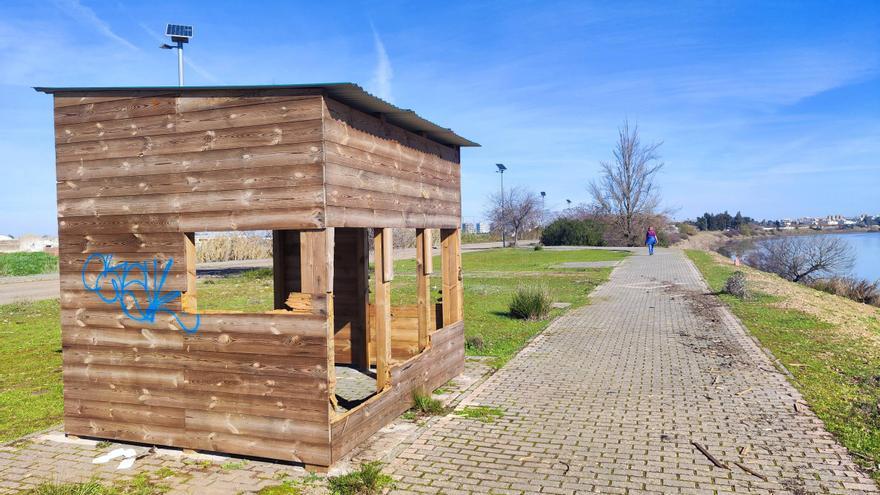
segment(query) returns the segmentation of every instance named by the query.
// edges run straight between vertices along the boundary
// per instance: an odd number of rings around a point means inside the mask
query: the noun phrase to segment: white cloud
[[[374,71],[372,82],[372,87],[377,96],[388,101],[393,101],[392,95],[391,84],[393,76],[393,72],[390,60],[386,50],[384,44],[377,31],[372,28],[377,61]]]
[[[73,18],[90,25],[100,33],[106,37],[131,50],[138,51],[139,49],[129,41],[113,32],[109,25],[104,21],[90,8],[83,5],[77,0],[55,0],[54,4]]]

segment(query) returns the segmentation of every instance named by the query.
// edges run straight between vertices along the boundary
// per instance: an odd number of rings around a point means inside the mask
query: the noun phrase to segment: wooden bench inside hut
[[[64,427],[67,434],[293,461],[316,467],[328,467],[411,406],[414,391],[429,392],[461,373],[464,363],[460,234],[460,148],[477,144],[369,94],[356,85],[346,83],[290,86],[149,88],[36,88],[54,96],[64,392]],[[194,232],[272,231],[274,309],[260,314],[199,309]],[[392,306],[393,229],[415,229],[417,301],[412,305]],[[432,245],[439,245],[440,264],[434,267]]]

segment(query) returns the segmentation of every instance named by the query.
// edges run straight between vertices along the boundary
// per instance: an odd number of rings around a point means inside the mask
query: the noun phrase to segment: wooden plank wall
[[[55,128],[59,230],[64,233],[194,232],[216,230],[302,228],[322,227],[324,198],[322,156],[322,96],[272,95],[270,91],[241,96],[230,93],[206,93],[200,96],[154,95],[133,93],[116,97],[55,96]]]
[[[460,222],[460,170],[458,149],[440,144],[400,128],[385,123],[379,118],[369,115],[328,98],[325,102],[324,135],[326,199],[326,220],[328,226],[379,227],[457,228]]]
[[[82,273],[86,258],[97,253],[112,255],[112,264],[146,262],[147,270],[170,268],[161,292],[192,290],[194,263],[187,232],[214,230],[323,228],[322,101],[321,95],[265,92],[203,94],[198,97],[139,93],[107,95],[57,96],[55,102],[58,214],[59,218],[65,430],[74,434],[267,457],[324,465],[329,464],[329,328],[327,315],[251,314],[202,314],[196,333],[185,333],[166,311],[137,322],[82,286],[96,283],[104,265],[94,258]],[[165,303],[187,325],[194,325],[196,316],[182,312],[180,298]],[[124,301],[134,317],[133,299],[147,306],[144,290],[133,290]],[[281,238],[291,246],[299,269],[299,233]],[[292,290],[300,289],[298,275],[284,282]],[[143,279],[138,266],[128,279]],[[101,293],[108,299],[116,296],[110,289]]]
[[[391,356],[394,361],[401,362],[411,358],[419,353],[419,318],[417,305],[400,305],[391,307]],[[428,324],[431,332],[439,328],[443,317],[437,318],[438,314],[442,311],[441,304],[432,305],[435,310],[430,312],[430,316]],[[371,329],[375,324],[375,306],[370,304],[368,310],[368,320]],[[376,358],[373,345],[371,345],[370,359],[373,364]],[[374,332],[370,331],[371,343],[374,337]]]
[[[329,465],[327,343],[327,318],[319,316],[279,314],[203,314],[197,333],[189,334],[180,330],[167,314],[152,323],[130,320],[114,310],[85,309],[64,313],[62,324],[65,431],[72,434],[274,458],[320,465]]]
[[[415,390],[432,391],[464,371],[464,325],[462,321],[439,330],[431,335],[431,346],[423,353],[403,363],[391,367],[391,387],[331,423],[332,461],[337,461],[353,448],[412,406],[412,395]]]

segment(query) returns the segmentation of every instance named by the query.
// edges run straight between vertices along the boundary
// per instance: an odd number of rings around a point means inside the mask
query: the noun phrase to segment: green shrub
[[[516,291],[509,305],[509,313],[515,318],[531,320],[539,320],[545,317],[550,311],[552,303],[552,298],[546,288],[530,286],[521,286]]]
[[[543,250],[544,246],[541,244],[536,244],[534,247],[534,251],[539,251]]]
[[[383,489],[393,487],[393,479],[388,475],[382,472],[382,463],[377,461],[372,461],[361,465],[359,469],[347,474],[328,478],[328,486],[332,495],[377,495],[381,493]]]
[[[19,276],[32,275],[55,272],[58,270],[58,257],[44,252],[19,252],[15,253],[4,253],[0,254],[0,276]]]
[[[570,245],[587,246],[600,246],[604,245],[603,236],[604,230],[602,225],[592,220],[578,220],[566,218],[560,218],[549,224],[544,230],[541,237],[541,244],[548,246]]]

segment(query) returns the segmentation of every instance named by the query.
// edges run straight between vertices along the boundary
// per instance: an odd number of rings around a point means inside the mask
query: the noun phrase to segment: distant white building
[[[476,224],[476,232],[481,234],[490,233],[491,231],[491,227],[489,223],[487,222],[480,222]]]
[[[474,223],[463,223],[461,229],[464,234],[474,233],[476,232],[476,228]]]
[[[58,247],[58,241],[57,237],[30,235],[24,235],[19,240],[18,251],[27,252],[37,252],[55,249]]]

